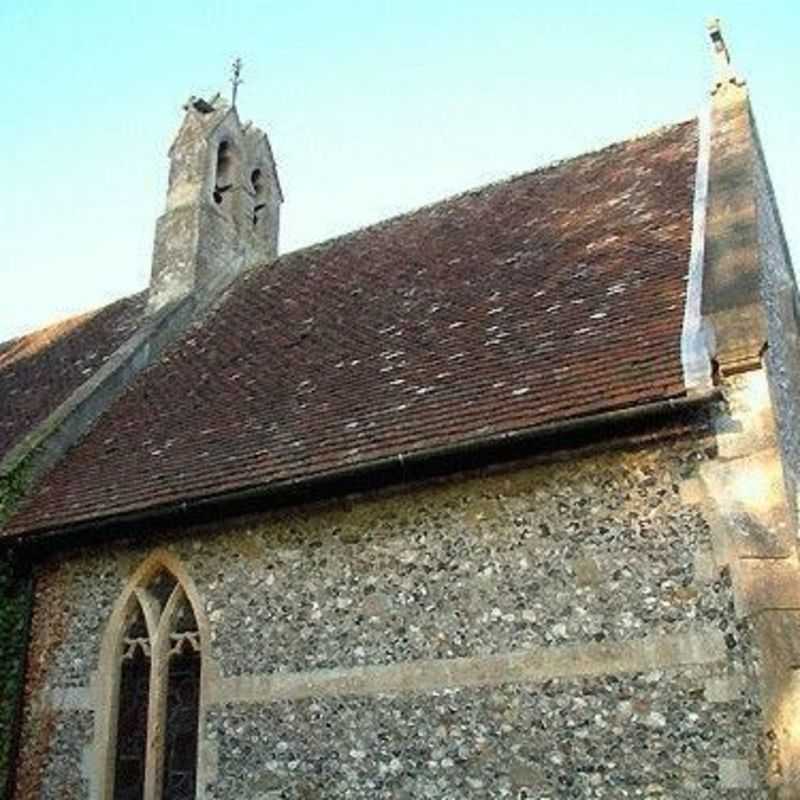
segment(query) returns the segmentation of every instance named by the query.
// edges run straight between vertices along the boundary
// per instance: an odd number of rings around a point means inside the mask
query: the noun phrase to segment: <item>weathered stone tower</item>
[[[274,161],[267,136],[251,123],[241,124],[236,108],[217,96],[209,101],[192,96],[185,105],[186,115],[169,152],[171,162],[166,210],[157,222],[150,285],[149,310],[154,311],[192,291],[212,292],[248,267],[269,261],[277,255],[280,204],[283,199]]]

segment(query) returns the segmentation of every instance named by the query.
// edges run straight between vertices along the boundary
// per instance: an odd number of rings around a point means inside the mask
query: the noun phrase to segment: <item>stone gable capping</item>
[[[761,260],[758,211],[758,147],[749,95],[745,82],[737,76],[730,65],[730,59],[718,22],[714,20],[709,28],[717,59],[717,79],[711,95],[711,141],[705,246],[706,255],[703,277],[703,314],[713,330],[714,358],[720,370],[728,374],[759,368],[767,337],[765,313],[760,293]]]
[[[144,313],[146,295],[142,293],[113,302],[105,307],[29,333],[0,345],[0,459],[5,460],[14,449],[84,382],[92,377],[136,329]]]
[[[0,480],[13,477],[19,469],[24,470],[24,489],[32,488],[81,439],[119,395],[125,391],[138,373],[157,361],[164,349],[194,321],[198,321],[217,302],[220,289],[204,295],[190,295],[161,309],[158,313],[141,317],[135,330],[108,356],[94,374],[76,387],[69,396],[0,459]],[[4,525],[0,530],[0,539],[6,530]]]
[[[0,460],[0,476],[9,475],[22,463],[33,455],[31,464],[34,478],[46,472],[85,432],[119,392],[123,390],[134,375],[146,366],[160,351],[166,337],[176,330],[176,323],[186,324],[182,313],[189,304],[183,303],[168,309],[157,317],[147,320],[118,348],[112,353],[96,373],[82,383],[39,425],[32,430]]]

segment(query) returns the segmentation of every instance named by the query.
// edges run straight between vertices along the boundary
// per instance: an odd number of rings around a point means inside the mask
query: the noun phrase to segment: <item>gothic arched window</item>
[[[106,782],[111,800],[194,800],[196,792],[199,736],[202,640],[195,610],[185,587],[172,570],[157,561],[152,561],[140,569],[125,597],[117,618],[122,621],[115,648],[115,673],[110,684],[110,745],[108,765],[113,771]]]

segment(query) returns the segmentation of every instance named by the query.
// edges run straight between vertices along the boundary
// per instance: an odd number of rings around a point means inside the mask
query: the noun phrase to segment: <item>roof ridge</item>
[[[514,173],[502,178],[457,192],[397,214],[281,254],[271,261],[260,264],[242,274],[240,282],[245,283],[253,279],[265,269],[274,269],[289,258],[300,258],[314,251],[324,252],[328,248],[348,239],[390,226],[402,220],[464,198],[503,186],[525,178],[562,167],[584,158],[592,157],[642,140],[661,135],[695,121],[698,117],[690,117],[673,123],[668,123],[624,139],[614,141],[574,155],[557,158],[526,171]],[[0,354],[27,336],[39,335],[52,328],[99,312],[119,302],[132,299],[149,290],[145,287],[137,292],[119,297],[106,303],[85,309],[52,322],[27,330],[0,343]],[[221,295],[217,307],[224,305],[225,299],[239,285],[240,281],[235,278]]]
[[[68,324],[75,322],[93,313],[98,309],[89,309],[84,311],[73,313],[44,324],[32,329],[27,330],[15,336],[0,342],[0,355],[7,349],[27,338],[33,336],[41,336],[47,332]]]
[[[72,322],[76,323],[80,320],[97,314],[120,302],[131,300],[149,291],[145,288],[127,295],[123,295],[100,305],[90,307],[82,311],[72,313],[48,323],[27,330],[15,336],[0,342],[0,354],[27,337],[41,335],[48,331]]]
[[[402,220],[452,202],[497,188],[534,175],[538,175],[567,165],[584,158],[594,157],[606,152],[663,134],[699,120],[696,115],[671,123],[664,124],[639,134],[599,146],[593,149],[569,156],[554,159],[530,170],[514,173],[509,176],[454,193],[414,208],[331,237],[321,241],[312,243],[279,255],[276,259],[257,266],[245,273],[244,281],[249,281],[266,269],[274,269],[283,261],[290,258],[299,258],[317,250],[321,252],[345,240],[393,225]],[[231,285],[233,289],[240,281],[234,280]]]

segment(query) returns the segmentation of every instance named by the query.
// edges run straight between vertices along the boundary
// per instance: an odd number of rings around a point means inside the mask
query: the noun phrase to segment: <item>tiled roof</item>
[[[113,303],[96,311],[74,317],[0,344],[0,459],[29,432],[48,417],[69,395],[96,372],[108,358],[134,331],[146,305],[146,292]]]
[[[11,524],[10,533],[65,525],[238,490],[316,476],[399,453],[408,454],[496,433],[515,431],[684,395],[680,345],[691,232],[697,126],[688,122],[462,195],[314,247],[289,254],[238,279],[217,311],[185,336],[127,389],[89,434],[51,474]]]

